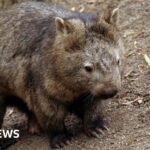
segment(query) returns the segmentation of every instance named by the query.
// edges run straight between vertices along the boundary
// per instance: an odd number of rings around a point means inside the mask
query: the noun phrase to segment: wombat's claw
[[[105,135],[104,131],[102,129],[98,128],[92,129],[93,128],[85,130],[85,132],[89,137],[93,137],[100,138],[102,136],[100,135]]]
[[[90,135],[96,138],[100,138],[100,136],[97,132],[93,131],[92,130],[90,134],[92,134]]]
[[[103,129],[107,131],[111,131],[110,130],[106,125],[103,125]]]
[[[94,129],[98,132],[97,133],[104,135],[105,135],[104,131],[102,129],[98,128]]]
[[[90,126],[85,126],[85,132],[88,136],[92,137],[91,136],[93,137],[100,138],[100,135],[105,135],[105,131],[110,131],[106,125],[105,124],[103,120],[99,117],[98,117],[94,120],[90,122],[92,123],[87,124],[89,123],[85,124]]]
[[[71,139],[71,135],[67,134],[61,134],[54,136],[52,139],[51,144],[52,148],[61,148],[65,146],[66,145],[70,144]]]

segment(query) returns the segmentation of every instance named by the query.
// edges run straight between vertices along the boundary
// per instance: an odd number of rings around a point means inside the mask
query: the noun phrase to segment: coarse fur
[[[100,16],[95,13],[83,13],[73,12],[58,6],[52,6],[41,2],[27,2],[12,7],[11,9],[0,12],[0,86],[0,127],[2,126],[4,114],[7,106],[12,105],[18,106],[22,110],[26,112],[29,117],[29,126],[31,126],[31,132],[34,132],[34,127],[36,123],[48,134],[51,139],[51,144],[53,148],[60,147],[71,137],[63,123],[68,111],[74,112],[83,119],[84,127],[86,134],[94,137],[100,130],[100,128],[104,128],[103,122],[99,113],[100,112],[98,105],[101,100],[114,96],[119,90],[121,86],[121,78],[119,68],[120,58],[121,52],[123,48],[117,28],[116,24],[117,20],[117,11],[111,11],[106,15]]]

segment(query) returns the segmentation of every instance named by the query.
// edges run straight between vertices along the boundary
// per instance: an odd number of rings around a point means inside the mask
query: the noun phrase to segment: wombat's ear
[[[67,34],[73,31],[73,25],[68,21],[62,18],[58,17],[55,18],[56,32],[59,34]]]
[[[103,19],[109,24],[111,24],[115,26],[117,25],[118,18],[118,14],[119,10],[120,9],[116,8],[112,10],[113,9],[108,7],[107,10],[107,12],[106,10],[102,16]]]
[[[110,22],[111,24],[116,25],[117,25],[118,18],[118,14],[119,10],[120,9],[116,8],[111,12]]]

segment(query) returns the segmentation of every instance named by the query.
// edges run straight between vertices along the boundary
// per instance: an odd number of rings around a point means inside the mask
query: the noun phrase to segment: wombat
[[[84,130],[88,136],[97,136],[106,128],[100,115],[99,103],[104,100],[114,96],[121,89],[120,60],[120,55],[123,48],[119,33],[117,27],[117,21],[118,11],[117,9],[110,11],[105,15],[101,15],[97,13],[81,13],[68,10],[60,6],[46,4],[42,2],[26,2],[14,6],[8,10],[1,11],[0,14],[0,127],[2,127],[3,119],[7,106],[17,106],[23,111],[27,113],[29,120],[30,131],[35,132],[38,126],[44,130],[51,140],[51,147],[56,148],[61,147],[69,141],[72,135],[68,131],[64,123],[64,120],[68,112],[72,112],[79,116],[83,120]]]

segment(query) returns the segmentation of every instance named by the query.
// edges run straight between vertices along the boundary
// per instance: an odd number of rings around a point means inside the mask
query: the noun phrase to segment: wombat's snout
[[[102,98],[105,99],[110,98],[114,96],[118,93],[118,88],[116,86],[107,84],[106,85],[104,84],[98,84],[98,86],[97,84],[93,90],[93,92],[92,92],[94,96],[98,98]]]
[[[108,88],[108,90],[107,88],[105,92],[104,90],[103,96],[105,97],[106,96],[108,98],[115,96],[117,94],[118,90],[113,88]]]

